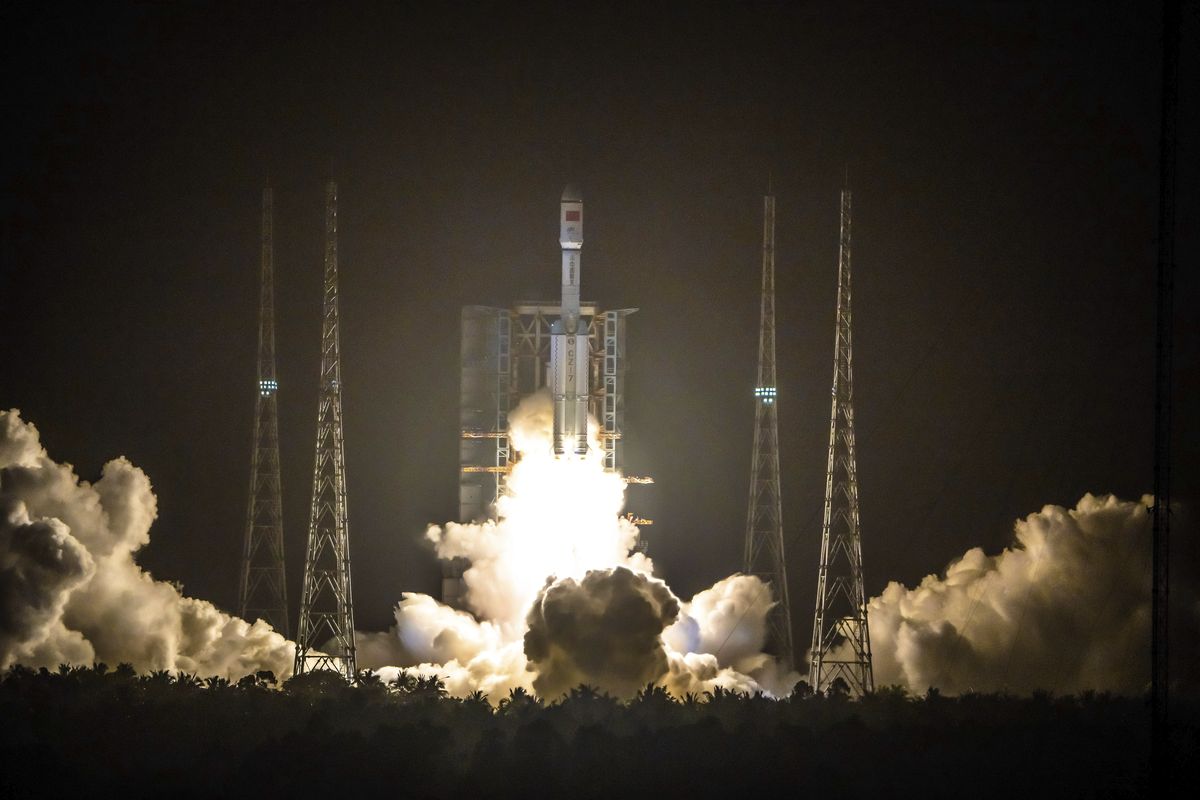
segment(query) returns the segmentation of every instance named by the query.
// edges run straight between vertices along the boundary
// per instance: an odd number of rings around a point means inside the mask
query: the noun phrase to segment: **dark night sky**
[[[654,475],[657,486],[633,489],[633,508],[653,519],[651,553],[674,590],[685,597],[739,567],[750,461],[762,191],[773,172],[778,204],[778,344],[784,505],[798,642],[807,642],[819,541],[832,360],[838,189],[847,166],[855,193],[855,386],[867,591],[877,593],[890,578],[914,582],[976,544],[994,551],[1008,542],[1013,520],[1051,503],[1072,505],[1086,490],[1134,497],[1150,490],[1160,21],[1151,3],[951,5],[742,4],[700,14],[698,4],[653,12],[579,11],[580,3],[517,11],[499,3],[445,8],[434,17],[425,4],[359,6],[142,4],[91,9],[7,3],[2,14],[5,90],[0,406],[16,406],[40,428],[50,453],[93,480],[106,459],[124,454],[150,474],[161,511],[141,563],[229,610],[235,603],[253,417],[259,191],[267,174],[276,188],[277,305],[285,518],[293,607],[298,597],[314,435],[320,311],[322,180],[332,167],[340,186],[343,373],[356,612],[360,628],[384,628],[401,590],[436,591],[439,571],[420,537],[425,525],[456,513],[459,308],[557,293],[557,200],[565,182],[581,184],[588,207],[583,294],[607,307],[631,306],[628,429],[630,471]],[[1181,540],[1193,522],[1198,433],[1182,402],[1197,386],[1195,205],[1195,96],[1185,78],[1181,121],[1178,436]],[[1185,14],[1184,76],[1193,75],[1196,13]]]

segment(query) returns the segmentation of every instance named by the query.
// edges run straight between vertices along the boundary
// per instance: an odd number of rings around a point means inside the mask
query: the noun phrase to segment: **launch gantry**
[[[548,384],[552,328],[560,313],[559,303],[524,301],[508,309],[483,306],[466,306],[462,312],[461,388],[460,503],[459,520],[468,521],[487,518],[516,457],[508,439],[508,414],[521,399]],[[600,439],[603,447],[605,468],[614,471],[622,467],[625,363],[625,318],[638,309],[602,311],[593,302],[580,304],[580,316],[590,341],[589,376],[592,389],[588,402],[589,413],[601,423]]]

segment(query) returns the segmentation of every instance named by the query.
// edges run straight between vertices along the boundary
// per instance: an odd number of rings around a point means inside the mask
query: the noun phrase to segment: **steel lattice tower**
[[[873,692],[873,675],[868,622],[863,579],[853,405],[851,299],[851,194],[848,187],[841,192],[841,215],[838,292],[830,432],[821,551],[811,653],[809,681],[814,691],[825,691],[840,677],[853,694],[861,695]]]
[[[326,186],[326,230],[324,264],[324,304],[318,418],[313,487],[295,665],[295,674],[321,670],[338,672],[352,682],[356,677],[356,667],[346,490],[339,346],[337,227],[337,186],[331,179]]]
[[[750,489],[744,555],[744,571],[771,583],[777,596],[777,603],[768,616],[768,646],[788,669],[793,663],[792,631],[783,538],[778,437],[775,337],[774,195],[764,196],[764,216],[758,381],[755,389],[756,409]]]
[[[281,487],[278,430],[273,281],[273,196],[271,188],[265,188],[262,196],[260,298],[256,401],[249,495],[239,592],[239,614],[247,620],[264,619],[285,636],[289,635],[281,503]]]

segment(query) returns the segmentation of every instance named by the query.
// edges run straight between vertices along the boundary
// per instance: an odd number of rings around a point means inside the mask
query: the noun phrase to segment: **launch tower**
[[[758,379],[754,392],[756,407],[750,489],[744,553],[744,571],[770,583],[778,602],[768,615],[768,646],[787,669],[793,664],[793,644],[782,526],[775,349],[775,294],[774,231],[775,197],[769,194],[764,197],[764,214]]]
[[[256,400],[249,496],[239,591],[239,614],[249,621],[264,619],[285,637],[289,635],[282,523],[280,463],[278,435],[277,398],[278,383],[276,379],[273,278],[273,196],[271,188],[264,188],[262,196],[260,298]]]
[[[834,370],[832,390],[832,403],[820,563],[811,650],[809,682],[814,691],[825,691],[840,677],[851,693],[859,696],[873,692],[872,661],[863,576],[857,481],[853,400],[851,318],[851,194],[848,187],[842,191]]]
[[[508,412],[525,396],[549,385],[552,330],[561,313],[558,302],[522,301],[509,308],[467,306],[462,310],[461,395],[462,444],[461,449],[460,520],[469,521],[488,517],[489,508],[503,488],[503,478],[516,460],[507,438]],[[618,470],[623,464],[622,429],[624,416],[625,346],[625,318],[638,309],[602,310],[593,302],[580,303],[580,325],[590,342],[588,366],[589,383],[588,412],[600,422],[606,470]]]
[[[317,433],[312,496],[294,674],[320,670],[336,671],[350,681],[356,679],[356,669],[344,450],[339,345],[337,228],[337,185],[332,179],[326,186],[326,229],[324,267],[324,303]]]

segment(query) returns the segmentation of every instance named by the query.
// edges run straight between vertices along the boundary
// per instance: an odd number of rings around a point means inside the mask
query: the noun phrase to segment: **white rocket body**
[[[560,245],[562,249],[562,283],[560,320],[553,325],[551,332],[551,356],[550,385],[554,406],[554,425],[553,444],[555,455],[586,455],[588,448],[587,432],[589,387],[590,343],[589,331],[580,319],[580,292],[583,207],[581,195],[568,186],[563,193],[560,208]]]

